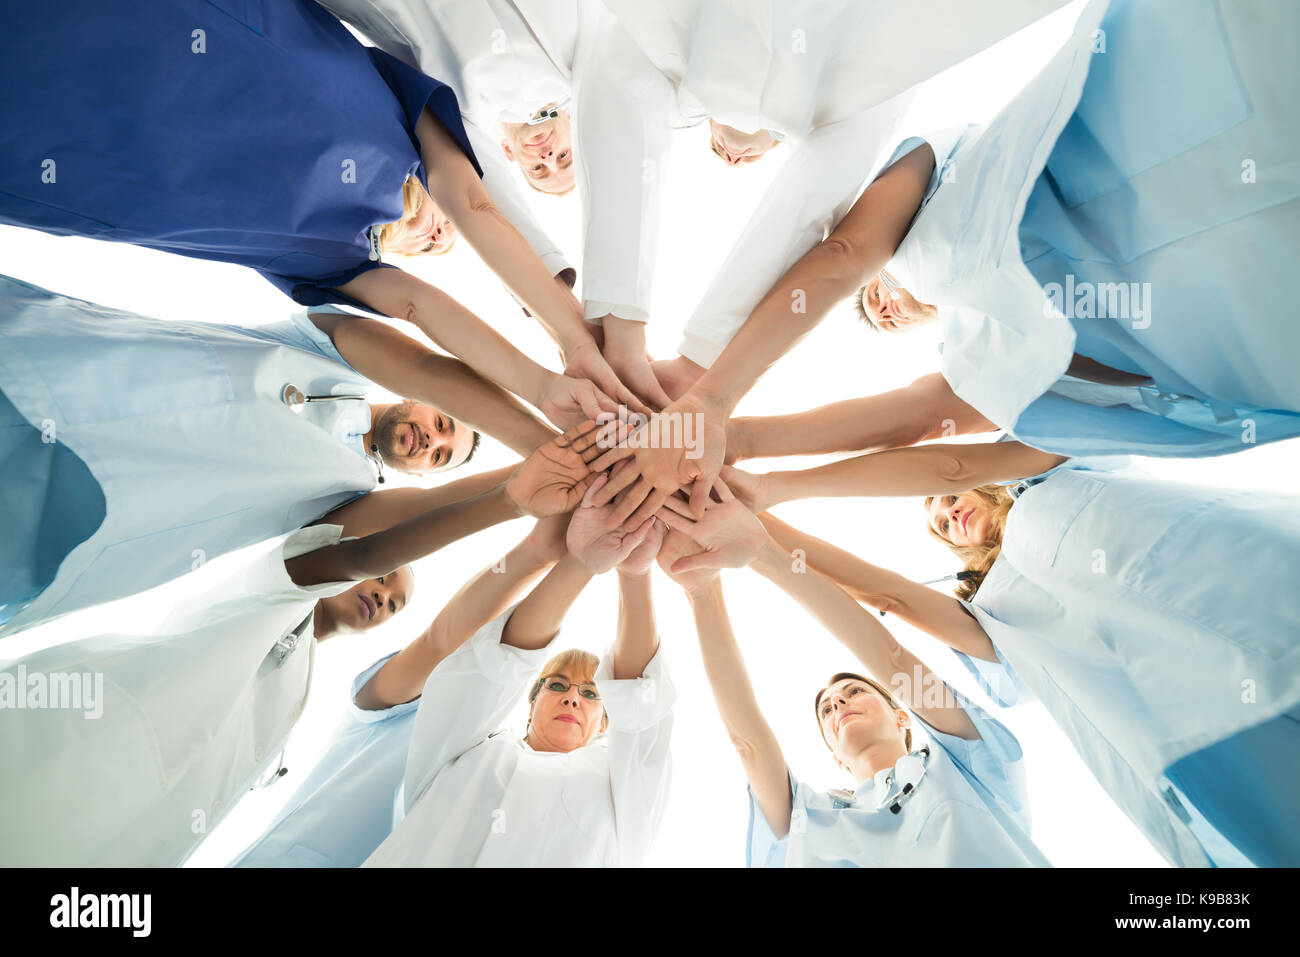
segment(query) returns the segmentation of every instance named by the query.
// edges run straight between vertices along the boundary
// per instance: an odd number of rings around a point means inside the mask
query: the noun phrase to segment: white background
[[[5,273],[59,292],[156,317],[254,325],[283,320],[297,307],[252,271],[124,246],[0,227],[0,262]],[[352,676],[418,634],[471,573],[495,561],[529,530],[528,522],[518,521],[481,532],[416,564],[415,599],[395,621],[365,636],[334,639],[321,646],[310,704],[288,743],[285,777],[272,787],[251,792],[214,831],[189,862],[193,865],[223,865],[257,837],[305,776],[339,720]],[[667,865],[742,865],[747,808],[744,778],[717,716],[699,663],[688,605],[673,584],[654,571],[659,628],[679,692],[675,729],[673,793],[651,863]],[[706,127],[679,132],[671,162],[649,345],[656,358],[674,355],[679,331],[784,157],[782,147],[752,166],[730,169],[709,151]],[[793,602],[750,571],[724,572],[727,601],[762,705],[796,774],[820,787],[852,787],[836,770],[811,717],[811,696],[833,672],[855,668],[856,662]],[[1107,866],[1162,865],[1163,861],[1100,789],[1039,705],[999,714],[1019,737],[1025,750],[1036,841],[1056,865]],[[777,414],[900,387],[938,368],[937,331],[930,327],[903,337],[878,337],[859,324],[846,302],[758,385],[738,409],[740,414]],[[918,499],[841,499],[788,503],[775,511],[792,524],[918,580],[957,571],[954,556],[927,536]],[[986,119],[1052,56],[1080,9],[1076,3],[930,82],[918,99],[904,134]],[[411,271],[447,290],[540,361],[558,368],[551,344],[462,241],[448,256],[407,262]],[[81,612],[6,641],[6,658],[57,641],[108,631],[136,632],[161,618],[174,601],[200,590],[243,556],[239,553],[143,595]],[[1152,475],[1192,482],[1294,492],[1300,442],[1291,441],[1214,459],[1140,460]],[[595,580],[573,608],[554,648],[577,645],[599,652],[611,643],[617,596],[615,575]],[[541,222],[580,266],[578,197],[544,197],[527,189]],[[885,625],[964,692],[974,692],[957,663],[933,641],[890,616]],[[487,439],[471,469],[492,468],[514,460],[509,451]],[[812,463],[790,460],[749,464],[760,471]],[[1213,556],[1203,556],[1198,567],[1212,575]]]

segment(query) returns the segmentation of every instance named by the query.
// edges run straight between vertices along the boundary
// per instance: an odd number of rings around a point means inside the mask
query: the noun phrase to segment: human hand
[[[588,379],[550,373],[536,405],[548,419],[562,429],[572,428],[588,420],[595,420],[602,412],[617,413],[618,403],[601,391]]]
[[[658,515],[672,530],[683,533],[702,546],[702,550],[680,559],[670,570],[675,573],[705,568],[728,568],[743,567],[753,562],[768,540],[768,535],[759,519],[735,497],[725,482],[720,480],[714,485],[721,501],[708,500],[702,519],[694,519],[679,499],[671,499]]]
[[[658,563],[663,571],[689,594],[695,593],[706,588],[720,576],[720,570],[716,568],[699,568],[680,571],[673,570],[680,561],[703,552],[704,548],[683,532],[669,529],[660,548],[658,555]]]
[[[602,473],[594,480],[571,519],[566,538],[569,551],[594,574],[602,574],[624,561],[646,540],[653,526],[653,520],[648,520],[630,532],[624,531],[618,522],[610,521],[616,506],[612,503],[602,506],[595,506],[594,498],[610,478]],[[615,471],[627,466],[621,462]]]
[[[607,484],[595,501],[601,506],[620,494],[623,503],[616,514],[629,527],[633,527],[659,511],[670,496],[685,486],[690,486],[690,515],[702,517],[709,492],[723,464],[726,438],[725,419],[720,409],[703,400],[689,394],[657,414],[614,449],[595,462],[596,467],[606,466],[629,454],[635,455],[635,470],[626,470]]]
[[[572,513],[562,512],[538,520],[525,540],[526,548],[541,562],[557,562],[567,554],[566,534]]]
[[[651,369],[663,391],[673,400],[685,395],[705,372],[705,368],[680,355],[672,359],[654,361],[650,363]]]
[[[592,482],[591,462],[605,451],[597,438],[618,424],[598,425],[593,421],[587,421],[541,446],[519,466],[507,481],[505,488],[507,495],[527,514],[542,517],[570,511],[579,504]]]
[[[572,377],[589,379],[599,390],[631,410],[648,416],[652,411],[624,381],[601,352],[600,348],[594,339],[589,338],[565,353],[565,375]]]
[[[621,381],[654,410],[664,409],[672,401],[662,388],[651,369],[645,342],[645,323],[606,315],[602,325],[605,333],[605,341],[602,352]],[[644,407],[635,410],[647,415],[653,410]]]
[[[667,531],[667,526],[657,518],[651,518],[651,529],[642,542],[618,566],[619,571],[631,575],[642,576],[646,574],[654,563],[658,555]]]
[[[770,488],[770,480],[767,475],[755,474],[727,465],[720,470],[720,478],[725,481],[736,497],[745,507],[755,514],[766,511],[774,502]]]

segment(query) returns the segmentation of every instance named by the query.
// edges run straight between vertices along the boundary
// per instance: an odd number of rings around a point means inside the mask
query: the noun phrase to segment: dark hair
[[[480,432],[475,429],[473,436],[471,447],[467,455],[460,465],[468,464],[480,446],[482,436]]]

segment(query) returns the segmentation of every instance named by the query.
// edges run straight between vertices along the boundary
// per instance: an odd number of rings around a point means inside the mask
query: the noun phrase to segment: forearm
[[[878,610],[892,613],[905,622],[959,651],[990,660],[995,659],[989,639],[977,621],[969,615],[955,598],[913,581],[891,570],[876,566],[844,550],[780,521],[768,512],[759,517],[772,538],[785,552],[794,553],[797,548],[806,565],[843,588],[856,599]]]
[[[591,572],[580,562],[570,555],[560,560],[546,577],[518,606],[508,622],[501,643],[527,650],[545,649],[556,636],[569,609],[592,578]]]
[[[344,537],[364,537],[388,529],[431,510],[475,497],[496,487],[507,481],[518,465],[512,465],[462,478],[431,489],[411,487],[372,492],[332,511],[322,518],[319,523],[342,525]]]
[[[512,393],[480,376],[459,360],[438,356],[429,361],[434,368],[430,376],[431,383],[435,376],[440,380],[436,391],[450,398],[442,403],[429,399],[424,400],[466,425],[496,439],[519,455],[526,457],[559,433]]]
[[[435,667],[486,624],[502,614],[523,588],[550,566],[551,561],[525,541],[513,549],[499,562],[481,571],[461,587],[422,634],[388,661],[356,696],[356,706],[365,710],[375,710],[412,700],[420,694],[424,684]]]
[[[286,561],[286,567],[292,580],[299,585],[313,585],[327,582],[364,580],[384,575],[403,565],[432,553],[450,543],[482,529],[523,515],[522,509],[505,493],[504,486],[499,485],[470,499],[433,509],[386,530],[352,541],[342,542]]]
[[[734,438],[738,453],[745,458],[874,451],[905,447],[942,437],[990,430],[995,427],[979,413],[955,397],[939,372],[920,378],[904,388],[870,396],[846,400],[791,415],[734,418],[728,426],[728,449],[732,447]]]
[[[636,575],[619,570],[619,604],[616,640],[613,647],[613,674],[615,679],[639,678],[658,650],[659,642],[651,591],[650,575],[646,574]]]
[[[989,483],[1013,480],[1037,474],[1064,461],[1064,457],[1042,452],[1017,443],[988,443],[964,445],[933,445],[884,451],[854,457],[807,470],[776,472],[767,475],[769,505],[794,499],[823,497],[920,496],[959,493]]]

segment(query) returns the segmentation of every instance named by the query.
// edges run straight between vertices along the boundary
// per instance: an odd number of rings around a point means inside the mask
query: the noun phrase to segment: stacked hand
[[[574,428],[589,420],[595,420],[602,412],[617,413],[618,403],[595,386],[589,379],[572,377],[568,375],[552,374],[547,381],[536,405],[548,419],[562,429]]]
[[[704,548],[682,532],[674,530],[668,530],[658,554],[658,562],[661,568],[674,582],[682,587],[689,593],[697,592],[707,587],[719,577],[721,571],[716,568],[699,568],[674,571],[678,564],[688,558],[703,553]]]
[[[613,516],[619,504],[617,499],[603,506],[596,506],[595,498],[612,478],[601,473],[592,483],[569,524],[567,539],[569,551],[594,573],[601,574],[622,563],[628,563],[627,571],[643,575],[654,559],[663,536],[663,524],[651,517],[631,531],[625,531]],[[627,467],[627,463],[620,463],[614,470],[614,476]]]
[[[671,568],[673,574],[699,569],[713,569],[743,567],[751,563],[767,542],[768,535],[759,519],[736,498],[724,481],[718,480],[714,487],[720,500],[707,499],[703,516],[695,519],[679,498],[668,499],[668,505],[657,514],[671,530],[685,535],[702,547],[701,551],[681,557]]]
[[[572,349],[565,357],[565,376],[589,380],[602,392],[633,411],[648,416],[652,411],[638,396],[644,394],[634,381],[624,376],[622,370],[616,372],[610,361],[603,354],[593,338]],[[623,383],[628,382],[631,388]]]
[[[539,518],[571,511],[580,503],[593,481],[592,462],[604,453],[604,435],[615,441],[618,434],[618,423],[599,425],[593,421],[587,421],[538,448],[515,472],[506,483],[506,492],[525,512]]]

